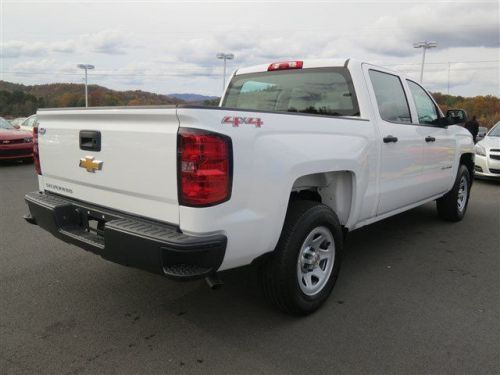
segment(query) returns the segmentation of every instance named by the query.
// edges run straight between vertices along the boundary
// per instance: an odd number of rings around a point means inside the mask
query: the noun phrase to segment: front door
[[[422,176],[420,187],[427,198],[429,198],[446,192],[450,189],[454,179],[453,161],[455,156],[456,144],[456,140],[452,131],[439,124],[440,113],[438,107],[427,92],[419,85],[411,80],[407,80],[410,91],[417,115],[414,120],[418,125],[423,148],[422,171]]]

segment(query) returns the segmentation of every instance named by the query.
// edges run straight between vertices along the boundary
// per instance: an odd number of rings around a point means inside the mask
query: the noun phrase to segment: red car
[[[32,160],[33,156],[33,135],[29,132],[18,130],[6,120],[0,117],[0,160],[13,160],[15,159]]]

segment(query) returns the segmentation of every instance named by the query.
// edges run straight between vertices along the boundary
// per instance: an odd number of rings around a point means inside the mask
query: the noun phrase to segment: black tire
[[[445,220],[455,222],[462,220],[465,215],[470,197],[471,182],[472,182],[469,170],[465,165],[460,165],[453,188],[445,195],[437,200],[436,203],[437,210],[440,217]],[[459,195],[461,188],[462,179],[465,179],[467,185],[466,188],[466,196],[464,205],[459,205],[458,203]]]
[[[339,272],[343,246],[343,233],[337,216],[330,208],[317,202],[303,200],[299,200],[290,203],[282,232],[277,247],[271,256],[262,267],[262,281],[264,293],[269,301],[284,312],[295,315],[306,315],[315,311],[323,304],[330,294],[335,284]],[[305,240],[315,229],[321,227],[327,228],[333,237],[334,247],[333,267],[324,285],[317,294],[311,296],[304,293],[301,289],[297,272],[299,253]]]

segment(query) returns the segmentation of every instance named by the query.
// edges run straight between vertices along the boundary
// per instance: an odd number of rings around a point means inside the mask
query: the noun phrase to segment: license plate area
[[[115,218],[100,212],[88,209],[82,208],[77,208],[76,210],[78,213],[80,220],[80,226],[82,230],[88,233],[96,235],[102,237],[104,236],[105,223]]]

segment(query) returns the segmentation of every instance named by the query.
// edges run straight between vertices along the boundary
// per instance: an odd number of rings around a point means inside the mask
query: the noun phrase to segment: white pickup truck
[[[388,69],[354,60],[325,61],[290,61],[239,69],[233,75],[219,107],[207,108],[192,106],[71,109],[47,109],[39,111],[34,150],[40,189],[25,196],[30,212],[25,218],[65,241],[91,251],[111,261],[179,279],[206,277],[216,280],[216,272],[255,263],[262,275],[264,293],[279,308],[294,315],[312,313],[327,299],[338,277],[345,233],[434,200],[440,217],[453,221],[461,220],[466,211],[474,172],[474,145],[469,131],[450,123],[426,90],[416,82]]]

